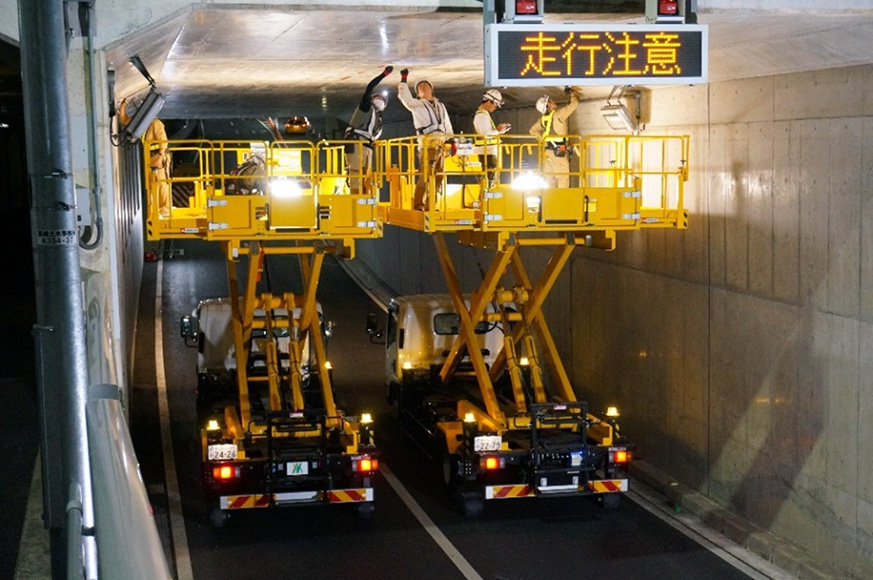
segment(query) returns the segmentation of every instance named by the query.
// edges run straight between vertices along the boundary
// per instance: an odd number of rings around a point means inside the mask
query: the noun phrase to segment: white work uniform
[[[398,97],[401,103],[412,113],[414,126],[419,137],[419,175],[413,197],[413,209],[424,209],[428,204],[424,169],[426,163],[431,173],[434,177],[434,188],[436,192],[440,191],[442,186],[443,156],[442,139],[434,139],[429,141],[426,149],[421,147],[423,136],[432,135],[453,135],[453,128],[446,109],[442,102],[434,97],[432,102],[427,100],[414,98],[406,82],[401,82],[398,86]]]
[[[473,122],[476,133],[487,138],[496,136],[500,134],[494,123],[490,113],[480,107],[475,113]],[[493,139],[486,139],[487,144],[485,154],[497,156],[497,146]]]
[[[425,135],[433,133],[453,134],[453,128],[446,109],[443,103],[434,97],[433,102],[413,97],[407,82],[401,82],[398,86],[398,97],[401,103],[412,113],[414,126],[418,135]]]

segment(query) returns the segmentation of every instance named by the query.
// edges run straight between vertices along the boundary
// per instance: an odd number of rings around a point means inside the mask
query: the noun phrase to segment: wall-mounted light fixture
[[[641,114],[641,91],[625,86],[614,86],[605,104],[601,109],[601,114],[609,126],[615,130],[624,130],[638,135],[643,127],[640,122]],[[622,99],[629,98],[634,99],[634,112],[630,110]]]
[[[136,110],[128,125],[123,128],[121,137],[125,140],[132,143],[140,139],[154,119],[158,115],[165,103],[165,99],[163,95],[157,92],[155,83],[141,59],[137,54],[129,58],[129,62],[139,71],[148,82],[150,86],[150,90]]]

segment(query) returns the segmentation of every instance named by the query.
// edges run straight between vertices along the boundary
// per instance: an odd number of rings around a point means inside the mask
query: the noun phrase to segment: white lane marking
[[[162,261],[158,261],[155,299],[155,360],[160,422],[165,472],[169,518],[176,564],[177,580],[193,580],[193,572],[187,542],[187,538],[176,469],[172,440],[164,363],[162,333],[162,280],[163,274]]]
[[[465,577],[469,580],[484,580],[482,578],[429,517],[384,462],[379,467],[380,472],[426,531]]]
[[[42,482],[41,470],[40,451],[38,451],[36,457],[21,534],[14,578],[18,580],[51,580],[52,576],[51,565],[51,555],[49,533],[45,528],[42,521],[43,511]]]
[[[726,562],[754,580],[796,580],[795,576],[789,574],[774,564],[749,551],[708,527],[694,517],[684,512],[677,514],[662,507],[658,497],[643,484],[635,481],[636,485],[627,493],[628,497],[640,506]]]

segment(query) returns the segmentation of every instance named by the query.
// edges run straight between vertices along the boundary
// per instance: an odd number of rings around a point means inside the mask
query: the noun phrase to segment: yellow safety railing
[[[688,227],[684,199],[689,143],[688,136],[568,136],[561,142],[546,142],[529,135],[503,135],[486,139],[473,135],[392,138],[372,145],[361,140],[308,142],[166,141],[177,163],[169,172],[151,171],[148,183],[148,237],[152,239],[192,237],[210,239],[304,239],[380,237],[383,222],[426,231],[508,231],[539,229],[546,231],[608,230]],[[178,202],[172,208],[160,208],[169,188]],[[379,205],[379,193],[388,184],[389,201]]]
[[[147,152],[145,162],[150,176],[147,180],[147,233],[150,240],[171,238],[238,239],[319,239],[380,237],[382,228],[377,209],[382,172],[378,169],[368,170],[367,165],[353,160],[372,159],[373,165],[378,163],[377,154],[362,141],[324,141],[314,144],[309,141],[228,141],[174,140],[144,143],[146,152],[155,145],[167,145],[174,165],[167,170],[151,170]]]
[[[688,136],[569,136],[561,143],[548,143],[528,135],[504,135],[487,139],[478,136],[456,135],[450,136],[394,139],[381,143],[387,167],[386,178],[390,185],[390,201],[382,210],[386,222],[428,231],[447,230],[513,230],[533,228],[560,231],[579,229],[637,229],[643,227],[685,227],[687,223],[683,193],[687,176]],[[430,162],[421,164],[419,151],[431,149]]]

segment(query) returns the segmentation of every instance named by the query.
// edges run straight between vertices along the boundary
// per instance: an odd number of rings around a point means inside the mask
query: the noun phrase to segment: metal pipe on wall
[[[86,334],[80,267],[67,85],[64,3],[51,0],[19,1],[19,24],[33,251],[39,357],[37,380],[41,393],[42,436],[45,521],[52,534],[52,561],[54,574],[64,574],[57,568],[65,568],[65,546],[60,532],[66,525],[66,492],[72,484],[78,484],[82,492],[83,527],[93,527],[94,518],[85,417],[88,380]],[[45,468],[56,464],[63,466],[60,472]],[[61,458],[54,457],[60,448]]]

